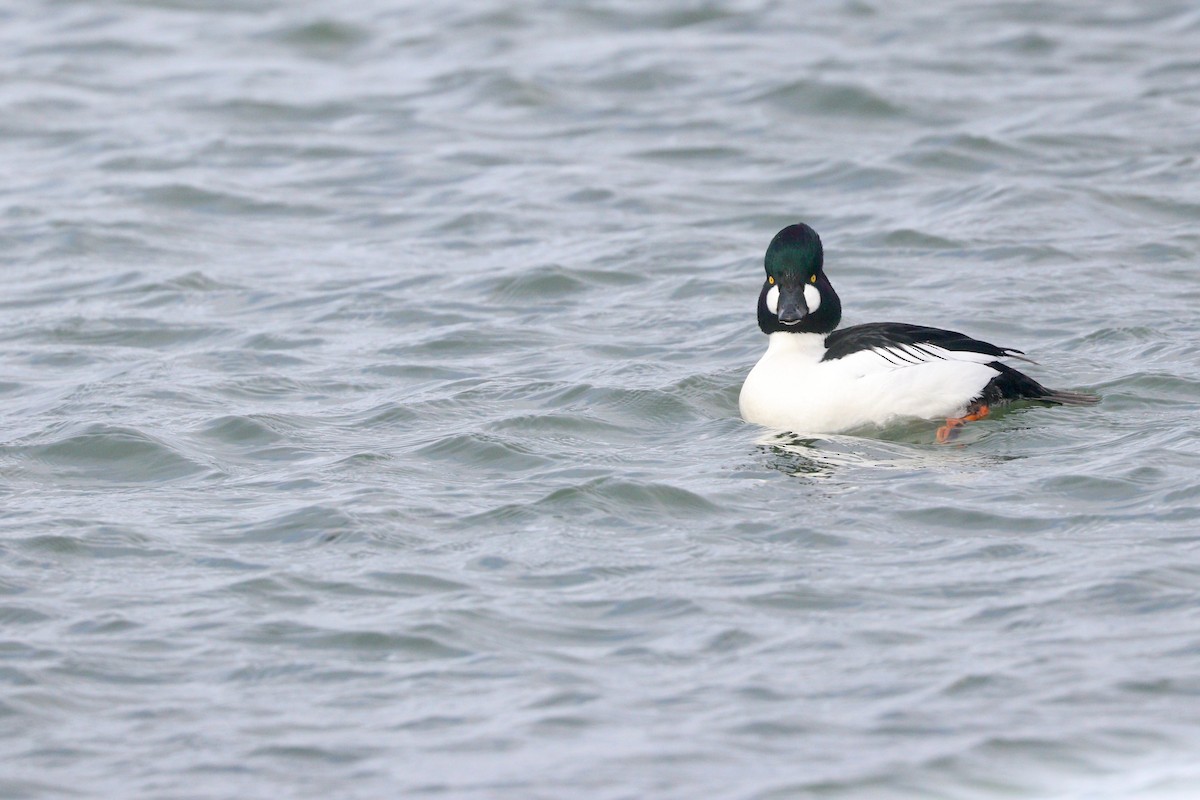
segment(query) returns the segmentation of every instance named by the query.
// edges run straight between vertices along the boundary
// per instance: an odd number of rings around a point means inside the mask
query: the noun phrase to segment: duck
[[[1094,405],[1100,398],[1088,394],[1049,389],[1001,360],[1013,359],[1036,364],[1020,350],[992,344],[955,331],[899,322],[875,322],[838,329],[842,314],[841,302],[825,271],[822,241],[813,228],[803,222],[783,228],[771,241],[764,257],[765,279],[758,298],[757,317],[760,329],[768,336],[767,351],[750,371],[739,393],[739,410],[745,421],[769,428],[801,434],[834,434],[911,419],[946,420],[935,432],[939,444],[953,440],[965,424],[982,419],[1001,406],[1021,400],[1071,406]]]

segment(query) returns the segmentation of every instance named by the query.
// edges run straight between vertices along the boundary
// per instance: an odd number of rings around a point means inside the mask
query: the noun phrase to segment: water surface
[[[147,0],[103,4],[42,0],[0,12],[0,592],[0,795],[5,797],[1020,798],[1192,797],[1198,789],[1200,610],[1200,418],[1200,188],[1195,137],[1200,108],[1200,15],[1190,3],[1033,4],[684,2],[661,8],[620,1],[429,4]],[[1097,408],[1019,408],[968,427],[955,447],[933,445],[934,422],[857,436],[774,439],[737,419],[737,388],[766,345],[753,320],[764,248],[779,227],[803,219],[820,231],[849,323],[891,319],[950,327],[1029,352],[1047,385],[1102,394]]]

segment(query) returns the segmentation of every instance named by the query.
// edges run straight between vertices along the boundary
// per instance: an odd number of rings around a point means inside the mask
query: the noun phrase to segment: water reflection
[[[969,448],[982,434],[971,437],[966,436],[950,445],[933,443],[928,422],[916,421],[877,434],[888,438],[878,438],[845,434],[816,435],[785,432],[769,432],[755,441],[765,456],[765,466],[793,476],[822,479],[828,479],[852,469],[860,470],[913,471],[950,469],[957,470],[1000,459],[997,454]]]

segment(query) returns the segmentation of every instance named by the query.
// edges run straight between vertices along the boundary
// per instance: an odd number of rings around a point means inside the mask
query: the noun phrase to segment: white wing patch
[[[996,360],[997,356],[967,350],[951,350],[927,343],[911,343],[876,347],[853,353],[840,359],[851,364],[863,373],[879,371],[890,371],[925,364],[940,362],[962,362],[978,364],[986,364]]]

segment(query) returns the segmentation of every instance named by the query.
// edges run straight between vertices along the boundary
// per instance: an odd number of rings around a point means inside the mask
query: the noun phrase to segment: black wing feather
[[[824,340],[827,350],[822,359],[828,362],[857,352],[879,348],[890,348],[893,354],[901,354],[906,347],[930,357],[937,355],[925,349],[921,345],[936,346],[947,350],[968,351],[998,357],[1011,357],[1033,362],[1019,350],[999,347],[954,331],[903,323],[884,322],[864,324],[834,331]]]
[[[825,340],[827,351],[822,360],[830,361],[862,351],[871,351],[897,366],[915,354],[921,360],[944,357],[926,348],[936,347],[948,350],[966,351],[998,357],[1011,357],[1034,363],[1019,350],[1004,348],[952,331],[902,323],[871,323],[834,331]],[[986,363],[997,373],[971,403],[971,407],[996,405],[1017,400],[1033,400],[1068,405],[1091,405],[1100,401],[1095,395],[1049,389],[1028,376],[998,361]]]

